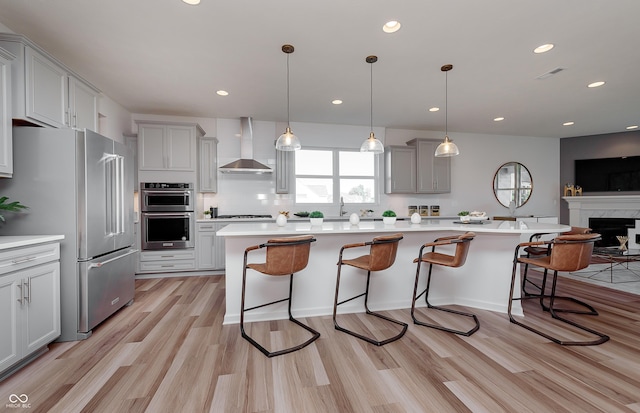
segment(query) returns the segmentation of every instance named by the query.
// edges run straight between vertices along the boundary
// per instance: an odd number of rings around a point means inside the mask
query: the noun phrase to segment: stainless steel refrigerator
[[[13,127],[14,155],[14,178],[0,180],[0,194],[29,207],[25,212],[11,215],[0,227],[0,235],[64,234],[65,238],[61,243],[61,322],[62,334],[58,341],[72,341],[87,338],[93,328],[134,299],[135,257],[133,219],[133,154],[125,145],[91,131],[29,127]]]

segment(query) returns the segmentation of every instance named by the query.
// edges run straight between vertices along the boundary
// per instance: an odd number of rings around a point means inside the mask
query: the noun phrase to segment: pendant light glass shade
[[[369,138],[364,141],[361,146],[360,151],[365,152],[382,153],[384,152],[384,148],[381,142],[377,139],[375,137],[373,132],[370,132]]]
[[[276,150],[285,151],[293,151],[301,149],[301,145],[299,140],[293,133],[290,127],[289,114],[290,110],[289,87],[289,55],[294,52],[294,46],[286,44],[282,46],[282,50],[287,56],[287,126],[285,132],[277,139],[276,144]]]
[[[440,144],[436,149],[435,154],[436,157],[443,157],[454,156],[459,155],[459,150],[456,144],[451,141],[448,136],[445,136],[444,142]]]
[[[459,150],[456,144],[452,142],[448,136],[448,71],[452,70],[453,67],[450,63],[441,67],[441,71],[445,72],[445,137],[443,142],[436,148],[435,155],[437,157],[449,157],[459,155]]]
[[[292,132],[288,125],[285,132],[280,136],[276,142],[276,149],[282,151],[293,151],[301,149],[301,145],[299,140]]]
[[[365,140],[361,146],[360,151],[363,152],[370,152],[375,154],[379,154],[384,152],[384,147],[382,143],[377,139],[375,137],[373,130],[372,113],[373,115],[373,89],[372,70],[372,66],[377,60],[377,56],[369,56],[364,60],[371,65],[370,88],[370,129],[371,129],[369,137]]]

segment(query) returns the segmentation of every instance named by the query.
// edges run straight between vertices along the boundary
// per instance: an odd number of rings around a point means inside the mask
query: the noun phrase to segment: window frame
[[[303,208],[307,210],[320,210],[332,207],[339,208],[340,204],[340,179],[374,179],[374,196],[375,202],[365,203],[351,203],[345,202],[345,208],[348,206],[355,206],[364,209],[380,205],[381,186],[380,156],[374,155],[374,162],[373,169],[374,173],[371,178],[369,176],[339,175],[339,156],[340,152],[360,152],[359,148],[344,148],[312,147],[306,146],[301,150],[331,152],[332,156],[332,175],[316,175],[296,174],[296,156],[293,157],[293,166],[292,170],[293,180],[293,203],[296,207]],[[332,202],[328,203],[299,203],[296,201],[297,193],[297,178],[313,178],[330,179],[333,181]]]

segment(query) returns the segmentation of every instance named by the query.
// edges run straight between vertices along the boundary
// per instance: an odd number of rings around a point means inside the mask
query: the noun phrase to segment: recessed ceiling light
[[[436,112],[440,110],[441,109],[437,107],[433,107],[428,110],[431,112]]]
[[[627,130],[631,130],[636,129],[640,126],[637,125],[634,125],[626,127]]]
[[[401,26],[400,22],[394,20],[386,22],[383,26],[383,31],[386,33],[393,33],[398,31],[401,27]]]
[[[549,44],[544,44],[539,46],[534,49],[534,53],[538,54],[547,52],[554,48],[554,44],[548,43]]]
[[[564,123],[563,122],[563,126],[569,126],[574,125],[574,122],[573,121],[569,121]]]
[[[227,91],[223,90],[220,90],[216,91],[217,94],[221,96],[228,96],[229,93]]]
[[[506,118],[503,117],[497,117],[493,119],[493,120],[497,122],[502,121]]]
[[[332,104],[337,105],[339,105],[343,103],[343,101],[339,99],[336,99],[332,101]]]
[[[198,5],[200,2],[200,0],[181,0],[185,3],[191,5]]]
[[[591,83],[586,87],[593,88],[599,87],[605,84],[605,82],[603,81],[598,81],[596,82]]]

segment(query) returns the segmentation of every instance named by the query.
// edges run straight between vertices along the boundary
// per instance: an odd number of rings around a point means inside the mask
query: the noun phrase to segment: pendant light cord
[[[449,136],[448,135],[448,71],[445,71],[445,137]]]
[[[373,131],[372,120],[373,114],[372,116],[373,111],[372,106],[373,108],[373,78],[372,80],[373,74],[373,63],[370,63],[370,128],[372,133]]]
[[[287,52],[286,68],[287,66],[287,126],[290,127],[290,102],[289,81],[289,55]]]

